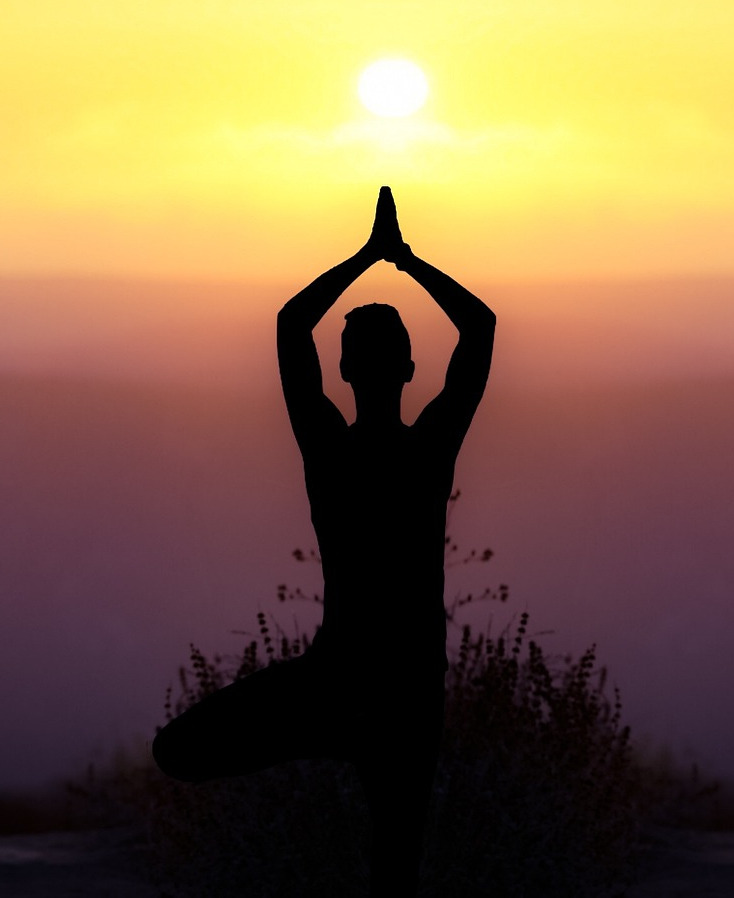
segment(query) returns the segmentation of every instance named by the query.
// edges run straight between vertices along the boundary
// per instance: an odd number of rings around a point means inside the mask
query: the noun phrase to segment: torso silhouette
[[[288,301],[278,314],[278,356],[283,391],[293,431],[303,458],[312,518],[321,554],[325,588],[323,625],[304,655],[266,667],[213,693],[172,721],[156,737],[152,750],[159,766],[173,777],[194,782],[249,773],[292,759],[332,757],[352,760],[362,783],[371,817],[370,896],[417,896],[422,841],[443,724],[446,622],[443,601],[446,510],[452,487],[456,457],[485,388],[491,360],[495,315],[476,297],[439,270],[415,256],[402,239],[390,188],[382,187],[370,240],[355,254],[323,274]],[[313,329],[345,290],[376,261],[387,260],[425,289],[460,334],[441,390],[410,427],[400,421],[400,398],[414,371],[409,339],[396,309],[364,307],[350,311],[342,338],[341,375],[354,388],[357,422],[350,426],[324,393]]]
[[[401,236],[390,189],[381,188],[371,239],[353,256],[323,274],[288,301],[278,314],[278,354],[283,391],[293,431],[304,461],[306,485],[325,578],[323,624],[313,642],[311,658],[327,660],[337,678],[352,684],[384,686],[397,679],[434,684],[446,672],[446,621],[443,603],[446,508],[451,493],[456,457],[487,383],[496,317],[485,304],[451,278],[413,254]],[[357,420],[351,427],[323,391],[321,369],[313,337],[314,328],[345,290],[374,263],[387,258],[427,291],[458,331],[459,339],[451,356],[443,389],[424,409],[411,427],[399,420],[402,389],[412,378],[414,369],[408,335],[396,309],[376,302],[349,312],[342,338],[341,375],[354,388]]]
[[[445,639],[446,627],[443,600],[446,509],[452,486],[456,451],[452,451],[445,436],[420,420],[412,427],[399,422],[378,431],[333,419],[319,429],[303,452],[306,484],[322,562],[325,587],[323,625],[313,645],[348,675],[379,679],[400,669],[401,673],[446,667]]]

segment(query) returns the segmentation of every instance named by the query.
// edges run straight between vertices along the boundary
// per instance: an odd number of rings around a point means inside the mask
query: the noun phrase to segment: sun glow
[[[522,4],[435,0],[428,16],[419,0],[346,4],[335,0],[269,0],[268,4],[155,0],[89,4],[89,0],[11,2],[3,4],[2,78],[15,88],[0,95],[3,128],[0,173],[0,272],[87,271],[266,278],[283,269],[283,247],[289,246],[289,264],[308,271],[314,256],[326,248],[343,213],[357,234],[378,185],[391,183],[405,217],[414,202],[416,245],[440,239],[447,250],[446,266],[465,272],[469,258],[484,272],[489,245],[495,275],[509,278],[586,272],[731,271],[734,206],[734,141],[731,0],[665,4],[663,0],[529,1]],[[451,215],[467,232],[448,234],[438,225]]]
[[[397,118],[411,115],[423,106],[428,96],[428,84],[424,73],[415,63],[401,59],[383,59],[370,64],[359,77],[358,92],[361,101],[368,110],[379,116]]]

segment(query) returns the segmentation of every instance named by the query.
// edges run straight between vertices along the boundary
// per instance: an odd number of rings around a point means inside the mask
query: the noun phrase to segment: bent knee
[[[158,732],[153,741],[151,750],[154,761],[162,772],[168,776],[183,782],[200,782],[207,778],[186,746],[178,736],[174,728],[169,724]]]

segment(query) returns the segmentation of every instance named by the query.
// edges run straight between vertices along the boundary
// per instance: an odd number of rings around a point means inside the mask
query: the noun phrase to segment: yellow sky
[[[352,251],[366,235],[378,185],[392,184],[408,242],[445,266],[470,278],[531,279],[639,274],[732,272],[734,266],[734,8],[730,0],[501,0],[374,1],[348,5],[344,0],[114,0],[4,0],[0,44],[0,197],[0,273],[82,273],[281,280],[285,270],[312,273]],[[378,119],[359,105],[355,83],[365,65],[382,56],[404,56],[423,66],[431,86],[429,101],[420,112],[405,120]]]

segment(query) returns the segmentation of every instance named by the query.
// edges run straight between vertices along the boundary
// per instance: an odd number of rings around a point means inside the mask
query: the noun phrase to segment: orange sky
[[[0,69],[5,86],[0,103],[3,126],[0,173],[0,274],[59,273],[268,280],[288,265],[301,279],[353,250],[365,235],[379,184],[392,184],[407,237],[414,247],[463,277],[511,280],[731,272],[734,229],[734,26],[731,0],[594,0],[519,0],[418,3],[411,0],[346,4],[332,0],[273,0],[267,4],[182,0],[118,0],[113,5],[77,0],[10,0],[3,5]],[[408,119],[382,120],[360,107],[355,81],[366,64],[383,55],[404,56],[423,66],[432,90],[425,108]]]
[[[718,697],[734,690],[730,658],[731,510],[726,487],[733,445],[729,412],[734,261],[734,6],[730,0],[382,0],[352,3],[341,0],[3,0],[0,36],[0,365],[4,379],[2,469],[11,472],[7,510],[14,517],[5,583],[7,624],[6,681],[22,683],[44,713],[27,714],[26,696],[15,690],[17,729],[0,747],[0,774],[31,780],[74,757],[84,758],[91,744],[151,731],[160,718],[164,689],[194,633],[216,647],[281,580],[289,549],[311,534],[299,460],[278,389],[273,315],[288,295],[366,240],[379,185],[392,185],[406,238],[417,251],[487,299],[500,319],[489,395],[470,434],[458,474],[467,529],[497,550],[496,582],[511,583],[515,611],[529,603],[538,629],[556,628],[560,652],[598,639],[638,724],[674,745],[703,747],[732,774],[733,722],[717,712]],[[413,411],[438,389],[455,333],[422,291],[383,264],[349,289],[317,334],[328,389],[342,402],[336,362],[343,310],[393,285],[416,348],[418,373],[405,405]],[[431,91],[424,109],[407,119],[381,120],[360,106],[355,87],[363,67],[385,55],[410,58],[424,68]]]

